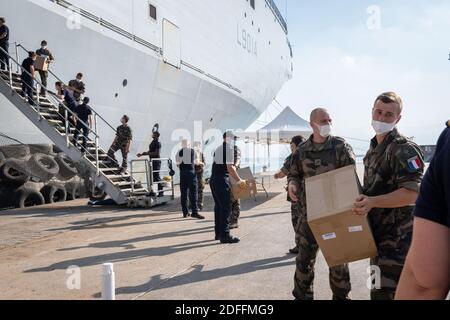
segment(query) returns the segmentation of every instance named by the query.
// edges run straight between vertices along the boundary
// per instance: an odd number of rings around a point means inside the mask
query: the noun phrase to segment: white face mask
[[[377,135],[382,135],[390,132],[394,130],[396,126],[396,122],[390,124],[390,123],[381,122],[379,121],[373,120],[372,122],[372,126],[375,131]]]
[[[320,135],[324,138],[329,138],[327,137],[331,136],[332,130],[332,128],[330,124],[321,126],[321,125],[316,124],[318,127],[320,131]]]

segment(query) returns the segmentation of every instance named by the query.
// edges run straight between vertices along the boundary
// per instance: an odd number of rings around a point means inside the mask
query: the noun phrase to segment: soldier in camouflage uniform
[[[197,154],[197,158],[199,162],[195,165],[195,170],[197,178],[198,188],[198,208],[201,212],[202,211],[204,207],[204,196],[205,182],[204,177],[205,159],[204,155],[201,149],[201,144],[200,142],[196,142],[194,146],[194,150],[195,150]]]
[[[293,293],[294,297],[299,300],[312,300],[314,296],[313,288],[314,276],[314,266],[319,248],[314,236],[308,224],[307,219],[306,196],[304,190],[304,179],[344,167],[355,164],[355,157],[351,146],[342,138],[331,136],[331,119],[326,109],[318,108],[311,113],[311,123],[314,133],[306,142],[301,145],[293,156],[288,178],[289,184],[289,195],[297,204],[300,215],[300,220],[297,225],[297,232],[300,238],[299,253],[296,259],[295,286]],[[351,289],[349,270],[347,264],[330,268],[330,286],[333,293],[333,300],[348,300]],[[301,190],[301,196],[296,196]]]
[[[296,136],[292,138],[290,145],[291,149],[291,153],[286,159],[283,166],[278,173],[275,174],[274,178],[278,180],[278,179],[282,179],[288,176],[293,155],[296,151],[299,146],[307,140],[301,136]],[[298,223],[300,219],[300,214],[298,208],[298,204],[291,201],[289,194],[287,197],[287,201],[291,203],[291,219],[295,234],[295,242],[296,246],[288,251],[292,254],[298,254],[299,252],[300,237],[298,233],[297,234],[297,229]]]
[[[241,204],[240,199],[235,199],[232,191],[231,193],[231,200],[230,198],[231,206],[231,212],[229,220],[230,224],[230,229],[237,229],[238,227],[238,221],[240,216],[241,210]],[[234,148],[234,163],[237,170],[240,169],[241,161],[241,151],[237,145],[235,143]]]
[[[357,199],[355,205],[355,213],[363,216],[368,215],[369,220],[378,249],[378,256],[371,261],[371,265],[379,267],[381,279],[381,288],[372,287],[371,296],[372,300],[394,300],[395,293],[412,239],[413,217],[414,204],[417,198],[424,170],[423,154],[418,145],[400,134],[395,127],[400,120],[403,106],[401,98],[394,93],[388,92],[379,96],[376,100],[373,112],[373,126],[377,135],[371,142],[370,148],[364,160],[365,169],[364,184],[364,195]],[[374,278],[378,275],[375,269]]]
[[[115,165],[118,164],[117,160],[115,156],[115,152],[119,150],[121,151],[123,160],[122,163],[121,173],[125,172],[128,166],[128,155],[130,151],[131,142],[133,138],[132,131],[130,127],[128,126],[129,118],[128,116],[124,115],[121,120],[122,125],[118,127],[115,139],[112,144],[108,152],[108,160],[111,165]]]

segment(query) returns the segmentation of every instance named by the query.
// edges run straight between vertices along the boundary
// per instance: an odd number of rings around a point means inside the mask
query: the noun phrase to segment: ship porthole
[[[125,87],[128,85],[128,80],[126,79],[124,79],[122,84],[124,88]]]
[[[116,98],[120,95],[118,93],[115,93],[115,98]]]

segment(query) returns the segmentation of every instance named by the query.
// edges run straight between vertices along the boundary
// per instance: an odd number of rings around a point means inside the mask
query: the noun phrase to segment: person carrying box
[[[48,46],[47,41],[43,40],[41,43],[41,48],[35,51],[38,57],[38,59],[41,59],[45,60],[38,63],[36,69],[38,70],[40,77],[42,85],[40,92],[41,97],[42,96],[46,96],[46,92],[45,88],[47,87],[48,73],[48,68],[49,64],[54,62],[55,60],[52,54],[48,49],[47,44]]]
[[[300,240],[299,253],[296,259],[296,270],[294,280],[294,288],[293,295],[298,300],[314,300],[313,284],[314,280],[314,266],[319,247],[307,221],[306,198],[304,190],[304,179],[355,164],[355,155],[350,145],[344,139],[330,135],[332,120],[326,109],[318,108],[312,111],[310,118],[310,123],[314,133],[308,140],[299,147],[292,157],[288,178],[288,183],[289,196],[294,203],[298,203],[300,215],[300,220],[297,225]],[[333,295],[333,300],[348,300],[351,289],[349,269],[347,264],[330,268],[330,284]],[[300,197],[297,195],[301,191]]]

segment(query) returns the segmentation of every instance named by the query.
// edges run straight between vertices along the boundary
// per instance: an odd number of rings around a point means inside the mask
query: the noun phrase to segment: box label
[[[352,226],[348,228],[349,232],[349,233],[362,232],[363,232],[363,226],[361,225],[359,226]]]
[[[328,233],[330,234],[326,234],[322,235],[323,240],[327,241],[328,240],[336,239],[337,238],[336,233]]]

